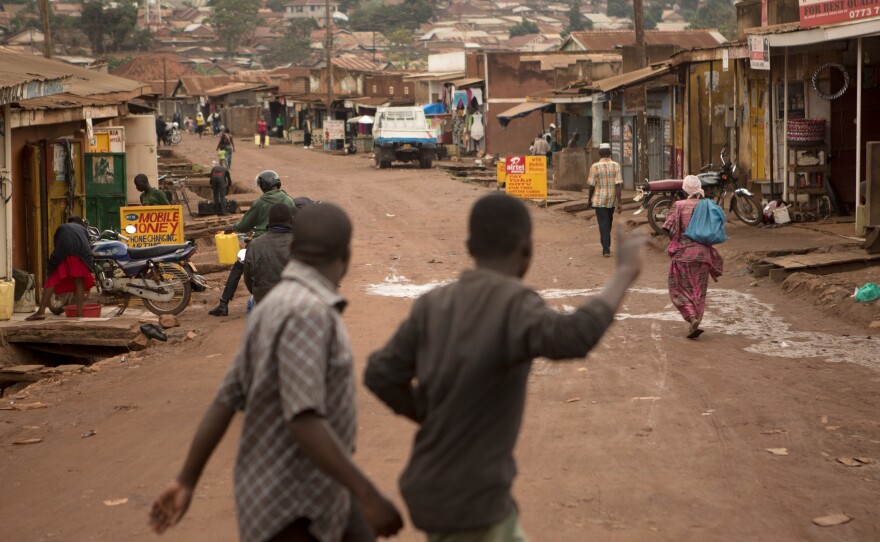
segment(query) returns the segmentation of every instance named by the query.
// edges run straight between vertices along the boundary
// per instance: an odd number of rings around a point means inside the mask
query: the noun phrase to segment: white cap
[[[610,150],[611,148],[611,147],[609,143],[602,143],[599,145],[599,149],[601,150],[605,149]]]

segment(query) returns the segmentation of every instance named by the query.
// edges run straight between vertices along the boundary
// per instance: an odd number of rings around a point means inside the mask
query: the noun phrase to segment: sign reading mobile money
[[[129,225],[133,225],[137,232],[131,235],[125,234],[131,239],[127,243],[130,248],[143,248],[163,244],[180,244],[184,243],[183,234],[183,214],[181,205],[174,205],[170,206],[136,206],[120,208],[120,220],[122,231]]]

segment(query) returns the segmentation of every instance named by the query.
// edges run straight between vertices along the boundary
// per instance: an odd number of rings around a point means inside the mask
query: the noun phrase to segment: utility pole
[[[52,44],[50,22],[50,10],[48,0],[40,0],[39,5],[39,9],[42,18],[44,39],[44,56],[47,58],[52,58]]]
[[[637,111],[636,150],[638,161],[637,174],[633,181],[637,183],[649,176],[649,159],[647,145],[647,88],[643,84],[639,89],[641,108]],[[641,69],[647,66],[643,12],[643,0],[633,0],[637,68]]]
[[[331,114],[333,98],[333,85],[334,87],[332,64],[332,36],[331,23],[330,0],[325,0],[325,41],[327,73],[327,120],[331,120]],[[329,146],[329,142],[325,142]]]

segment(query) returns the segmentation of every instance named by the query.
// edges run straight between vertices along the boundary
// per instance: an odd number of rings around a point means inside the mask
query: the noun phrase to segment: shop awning
[[[484,83],[483,79],[477,78],[462,78],[450,81],[446,84],[454,85],[457,89],[464,89],[482,86]]]
[[[497,115],[497,117],[503,129],[505,129],[511,120],[524,117],[535,111],[542,110],[547,110],[555,107],[555,104],[549,103],[526,102],[526,103],[519,104]]]
[[[836,40],[852,39],[880,34],[880,26],[876,19],[859,22],[832,26],[796,30],[778,33],[764,32],[759,29],[749,30],[746,34],[757,35],[763,35],[768,38],[770,47],[790,47],[820,44]]]
[[[643,83],[647,81],[664,75],[670,72],[670,64],[666,63],[654,65],[596,81],[593,85],[594,89],[606,93],[621,88]]]

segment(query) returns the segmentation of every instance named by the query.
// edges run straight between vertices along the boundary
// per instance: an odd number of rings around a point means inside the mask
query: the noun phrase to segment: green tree
[[[592,30],[592,21],[583,16],[580,9],[580,4],[579,0],[572,0],[568,15],[567,13],[568,22],[565,29],[566,34],[573,32],[588,30]]]
[[[609,1],[607,4],[607,8],[606,13],[609,17],[632,18],[633,14],[633,8],[630,1]]]
[[[652,30],[657,28],[657,23],[662,22],[662,14],[665,7],[661,2],[654,2],[644,11],[644,27],[648,30]]]
[[[267,8],[276,13],[281,13],[285,11],[285,0],[267,0],[266,5]]]
[[[414,31],[411,29],[401,27],[384,33],[385,38],[389,41],[389,60],[396,65],[405,69],[409,69],[420,57],[420,49],[413,46],[416,38]]]
[[[384,33],[392,31],[398,28],[415,29],[432,19],[435,15],[433,4],[428,0],[405,0],[401,5],[385,5],[379,0],[371,0],[360,5],[352,14],[349,19],[349,26],[355,31],[375,31]]]
[[[256,28],[258,20],[259,0],[214,0],[213,5],[213,15],[207,20],[215,29],[220,40],[225,43],[226,50],[229,55],[237,49],[244,39],[252,34]]]
[[[735,38],[737,34],[736,8],[728,0],[708,0],[697,9],[694,17],[691,21],[689,28],[694,29],[717,29],[729,39]]]
[[[313,54],[311,47],[311,31],[317,28],[317,22],[311,18],[292,20],[283,38],[276,43],[271,53],[267,55],[264,60],[267,64],[275,66],[283,64],[302,64],[311,58]]]
[[[104,4],[98,0],[84,2],[81,16],[78,23],[78,27],[89,39],[94,54],[104,54],[132,47],[132,44],[139,32],[136,25],[137,21],[137,7],[133,4],[116,4],[115,8]]]
[[[510,28],[509,33],[510,38],[539,33],[540,30],[537,24],[523,17],[521,21]]]

